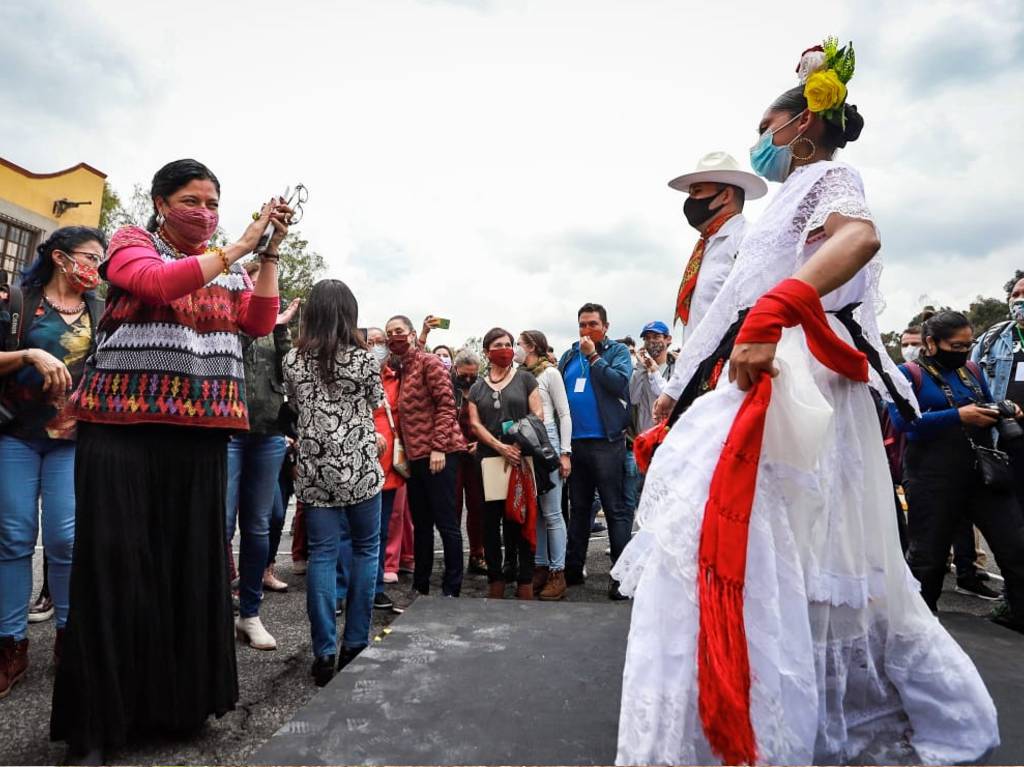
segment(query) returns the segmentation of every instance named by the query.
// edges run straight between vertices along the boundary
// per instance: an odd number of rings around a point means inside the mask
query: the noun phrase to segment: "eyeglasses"
[[[82,251],[69,251],[69,255],[84,256],[94,265],[99,265],[104,259],[104,255],[98,255],[92,252]]]
[[[491,394],[493,403],[493,408],[497,410],[501,409],[500,395],[500,391],[492,391]]]

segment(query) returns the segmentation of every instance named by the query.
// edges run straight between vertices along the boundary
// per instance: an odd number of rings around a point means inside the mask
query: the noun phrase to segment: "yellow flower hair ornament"
[[[855,67],[855,56],[852,42],[841,48],[838,47],[838,40],[834,37],[827,37],[822,45],[807,49],[801,56],[797,71],[800,83],[804,85],[804,94],[810,110],[845,130],[845,103],[847,95],[847,84],[853,75]]]

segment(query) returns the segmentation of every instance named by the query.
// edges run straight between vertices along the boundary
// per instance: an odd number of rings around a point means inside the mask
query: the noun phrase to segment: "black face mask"
[[[465,375],[458,375],[455,380],[458,387],[463,390],[471,388],[477,378],[475,376]]]
[[[965,366],[969,356],[969,352],[965,351],[955,351],[936,348],[934,354],[930,355],[934,360],[944,368],[948,370],[956,370]]]
[[[712,202],[721,195],[721,191],[708,197],[700,198],[688,197],[684,203],[683,208],[684,215],[691,227],[696,228],[707,222],[715,213],[719,212],[721,206],[713,210],[711,208]]]

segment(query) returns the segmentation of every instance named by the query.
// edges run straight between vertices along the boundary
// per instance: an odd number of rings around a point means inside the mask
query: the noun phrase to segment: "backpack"
[[[915,360],[905,363],[906,370],[910,373],[913,390],[916,395],[919,391],[922,384],[923,376],[923,369]],[[978,364],[972,360],[968,360],[965,365],[972,375],[979,383],[983,383],[983,376],[982,371]],[[983,347],[983,354],[987,354],[987,350],[991,348],[991,342],[987,347]]]

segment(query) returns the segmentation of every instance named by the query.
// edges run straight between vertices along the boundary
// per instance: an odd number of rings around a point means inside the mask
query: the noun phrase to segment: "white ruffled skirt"
[[[801,329],[786,330],[778,351],[779,376],[774,382],[749,530],[744,612],[752,679],[750,707],[760,764],[914,763],[939,764],[976,760],[999,744],[995,707],[972,662],[928,610],[900,550],[891,483],[876,412],[868,387],[844,379],[822,366],[809,354]],[[612,570],[623,592],[635,596],[622,688],[617,764],[706,764],[719,762],[706,745],[698,713],[696,649],[698,631],[697,554],[709,484],[724,441],[744,395],[723,376],[719,388],[696,401],[658,449],[647,476],[637,517],[641,527]],[[849,339],[844,327],[833,321],[837,335]]]

